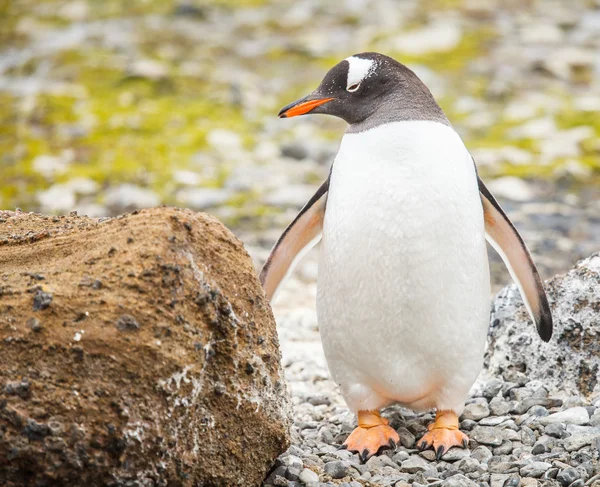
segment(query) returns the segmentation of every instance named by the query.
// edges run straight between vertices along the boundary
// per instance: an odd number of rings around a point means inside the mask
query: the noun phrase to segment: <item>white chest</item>
[[[462,142],[453,129],[437,122],[395,122],[362,133],[345,135],[333,167],[326,211],[320,260],[317,304],[322,338],[331,372],[338,383],[374,381],[385,370],[385,384],[378,384],[397,400],[415,395],[432,380],[444,381],[430,369],[449,362],[456,350],[466,349],[463,361],[451,360],[454,364],[476,370],[482,356],[489,311],[489,278],[482,211],[473,162]],[[422,362],[420,374],[412,373],[412,384],[404,367],[412,368]],[[395,383],[402,383],[403,390],[393,391]],[[435,355],[441,363],[430,359]]]

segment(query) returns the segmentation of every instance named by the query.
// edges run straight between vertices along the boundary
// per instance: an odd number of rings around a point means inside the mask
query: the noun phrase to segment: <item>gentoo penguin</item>
[[[552,336],[552,317],[542,283],[527,247],[506,214],[478,176],[474,160],[425,85],[409,68],[382,54],[367,52],[349,57],[330,69],[315,92],[281,109],[281,119],[314,112],[340,117],[349,124],[327,180],[321,185],[276,243],[261,273],[261,281],[270,300],[301,255],[322,238],[318,276],[317,309],[320,332],[328,366],[350,409],[358,415],[358,425],[342,446],[358,453],[363,461],[384,448],[394,448],[400,437],[379,411],[394,402],[414,410],[436,409],[436,418],[417,445],[422,449],[433,447],[438,459],[452,446],[466,447],[468,438],[458,427],[466,396],[482,367],[490,310],[490,280],[485,239],[500,253],[515,281],[541,338],[547,342]]]

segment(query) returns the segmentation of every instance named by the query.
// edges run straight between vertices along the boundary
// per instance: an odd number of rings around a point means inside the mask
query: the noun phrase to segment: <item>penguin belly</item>
[[[452,409],[460,415],[469,389],[481,370],[490,312],[490,285],[483,215],[473,160],[453,128],[440,123],[425,121],[403,121],[382,125],[364,132],[344,135],[333,166],[325,215],[318,276],[317,310],[323,346],[330,371],[351,410],[374,410],[396,403],[418,410],[431,408]]]

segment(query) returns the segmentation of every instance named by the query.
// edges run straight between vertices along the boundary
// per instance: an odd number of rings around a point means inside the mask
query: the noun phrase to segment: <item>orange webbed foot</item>
[[[358,453],[362,462],[366,462],[371,456],[375,455],[384,449],[395,449],[400,439],[398,433],[390,426],[385,418],[381,418],[378,413],[361,411],[358,413],[359,425],[353,431],[341,447],[349,450],[349,451]]]
[[[428,426],[428,430],[419,441],[418,446],[420,450],[424,450],[429,447],[433,447],[436,454],[436,459],[440,460],[444,453],[454,446],[459,447],[466,448],[469,441],[468,437],[458,429],[458,417],[453,411],[438,411],[435,422]]]

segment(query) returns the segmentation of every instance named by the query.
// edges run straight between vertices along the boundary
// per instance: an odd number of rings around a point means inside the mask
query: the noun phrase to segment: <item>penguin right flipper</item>
[[[329,177],[306,204],[281,236],[273,248],[260,274],[260,281],[266,293],[268,299],[272,301],[281,283],[293,269],[302,256],[310,250],[321,239],[327,197],[329,186]]]
[[[529,312],[536,325],[540,337],[545,341],[549,341],[552,335],[553,325],[550,307],[539,274],[526,245],[514,226],[491,193],[479,177],[478,184],[484,212],[486,238],[502,258],[518,288]]]

